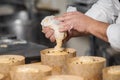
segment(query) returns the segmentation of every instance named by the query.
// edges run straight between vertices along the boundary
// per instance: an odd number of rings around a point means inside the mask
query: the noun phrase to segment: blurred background
[[[51,15],[58,15],[62,14],[67,11],[66,10],[68,6],[75,6],[79,12],[85,13],[97,0],[0,0],[0,54],[20,54],[26,56],[26,63],[33,61],[33,62],[39,60],[39,51],[46,48],[50,48],[55,46],[55,43],[51,43],[48,39],[47,40],[42,32],[42,28],[40,24],[41,20],[45,17]],[[78,56],[87,55],[99,56],[103,56],[107,58],[108,59],[112,59],[111,58],[112,53],[111,52],[111,48],[109,48],[109,44],[106,43],[100,40],[93,36],[89,36],[85,37],[81,37],[73,38],[70,40],[65,44],[64,43],[64,47],[67,47],[76,49],[77,53]],[[110,61],[111,62],[112,61],[108,60],[108,65]],[[115,64],[116,63],[111,63],[113,64]]]

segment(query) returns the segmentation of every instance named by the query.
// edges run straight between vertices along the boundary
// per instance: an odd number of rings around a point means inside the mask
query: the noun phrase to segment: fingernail
[[[64,28],[60,28],[59,31],[62,32],[64,31]]]
[[[41,31],[44,33],[44,30]]]
[[[57,15],[56,17],[55,15],[54,19],[58,19]]]

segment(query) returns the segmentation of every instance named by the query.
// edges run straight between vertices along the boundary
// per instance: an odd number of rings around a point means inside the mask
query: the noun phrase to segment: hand
[[[54,34],[54,30],[48,27],[44,27],[42,31],[45,35],[46,38],[50,39],[51,42],[55,42],[56,40]],[[70,36],[66,36],[68,37],[64,40],[62,41],[65,42],[68,40],[69,40]]]
[[[59,25],[65,26],[59,30],[63,32],[66,31],[67,31],[69,35],[69,36],[73,37],[74,36],[79,36],[88,35],[89,33],[88,29],[90,24],[91,24],[93,19],[79,12],[69,12],[64,14],[61,16],[55,18],[61,22],[61,24]]]
[[[61,24],[59,25],[65,26],[59,30],[62,32],[67,31],[69,36],[73,37],[74,36],[82,36],[91,34],[105,41],[108,41],[107,34],[106,36],[106,31],[109,25],[110,25],[109,23],[105,23],[105,22],[98,21],[85,15],[80,12],[68,12],[70,13],[66,13],[61,16],[55,18],[61,22]]]
[[[88,35],[91,34],[99,38],[100,38],[105,41],[108,41],[106,34],[107,27],[110,25],[107,23],[101,22],[93,19],[79,12],[70,12],[66,13],[61,16],[54,18],[60,21],[61,23],[59,25],[65,26],[59,30],[62,32],[67,32],[67,36],[65,40],[63,41],[66,41],[70,39],[71,37],[82,36]],[[48,28],[44,28],[43,31],[45,34],[47,38],[48,38],[53,42],[55,41],[54,32],[52,29]]]
[[[51,42],[55,42],[54,30],[48,27],[44,27],[46,28],[43,28],[42,32],[44,33],[46,38],[50,39]]]
[[[70,13],[65,13],[64,15],[54,18],[58,20],[62,23],[59,25],[65,26],[59,30],[62,32],[67,32],[67,36],[65,40],[62,42],[66,42],[67,41],[72,37],[81,36],[79,35],[83,36],[81,35],[86,35],[86,32],[84,26],[86,25],[83,25],[87,23],[84,23],[83,19],[84,19],[85,16],[86,17],[85,15],[79,12],[68,12]],[[47,27],[48,28],[44,28],[43,31],[44,34],[45,32],[45,36],[51,40],[51,42],[54,42],[55,41],[54,32],[52,29]],[[82,19],[81,17],[84,16],[83,17]]]

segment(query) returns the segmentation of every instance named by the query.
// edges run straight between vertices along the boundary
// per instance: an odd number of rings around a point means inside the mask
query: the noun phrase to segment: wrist
[[[86,25],[86,33],[92,35],[90,34],[94,35],[92,34],[94,30],[94,27],[95,29],[98,24],[98,21],[89,17],[88,19],[89,19]]]

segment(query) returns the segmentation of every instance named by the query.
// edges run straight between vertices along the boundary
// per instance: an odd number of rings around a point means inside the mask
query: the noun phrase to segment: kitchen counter
[[[25,62],[28,63],[36,62],[40,61],[40,51],[47,48],[46,46],[34,43],[30,42],[26,43],[28,44],[20,45],[15,45],[7,48],[1,49],[0,50],[0,55],[5,55],[10,54],[21,55],[25,56],[26,60]]]

